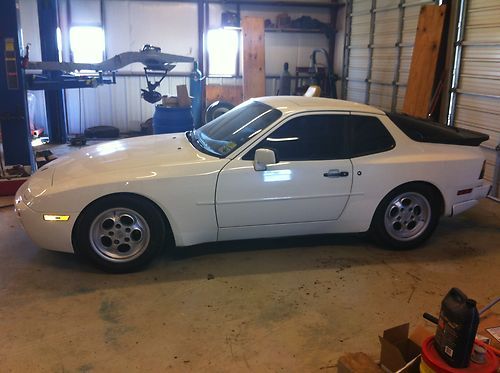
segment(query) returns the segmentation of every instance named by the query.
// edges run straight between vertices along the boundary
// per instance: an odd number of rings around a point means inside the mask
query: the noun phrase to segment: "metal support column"
[[[455,45],[454,58],[451,76],[451,81],[448,111],[446,125],[451,126],[455,126],[455,116],[457,96],[457,91],[459,84],[461,65],[462,50],[465,32],[465,26],[467,10],[467,0],[460,0],[459,5],[459,13],[457,22]]]
[[[28,115],[24,73],[21,66],[20,55],[21,42],[20,35],[19,15],[18,11],[19,5],[17,0],[3,0],[0,18],[0,119],[4,159],[6,165],[12,165],[35,166],[31,145],[31,139]]]
[[[399,8],[397,37],[395,46],[397,49],[395,66],[393,78],[393,87],[391,103],[391,111],[396,113],[397,109],[397,104],[399,89],[399,82],[401,65],[402,53],[402,47],[404,26],[405,6],[405,0],[399,0],[398,8]]]
[[[338,98],[337,93],[336,81],[334,71],[334,61],[336,53],[335,49],[336,49],[337,24],[338,7],[330,7],[330,26],[332,31],[329,35],[329,45],[328,54],[330,59],[329,63],[331,67],[330,71],[327,74],[332,76],[328,76],[331,86],[330,88],[329,97],[337,99]],[[336,3],[336,0],[331,0],[332,5]]]
[[[370,12],[370,29],[368,50],[369,54],[368,68],[366,80],[365,104],[370,104],[370,93],[372,82],[372,69],[373,65],[374,43],[375,25],[377,0],[372,0]]]
[[[199,0],[197,1],[198,39],[198,51],[197,56],[198,70],[201,71],[201,76],[207,76],[208,72],[207,68],[208,64],[206,41],[206,27],[207,29],[206,21],[208,8],[208,4],[206,0]],[[204,115],[206,103],[206,78],[201,81],[199,96],[200,103],[197,115],[198,115],[197,120],[195,117],[195,125],[201,126],[204,122]],[[196,75],[196,70],[192,73]]]
[[[342,78],[341,99],[347,100],[348,88],[349,62],[350,56],[351,33],[352,29],[352,18],[353,0],[347,0],[345,10],[346,14],[345,21],[345,36],[344,40],[343,61]]]
[[[37,0],[40,36],[42,61],[59,61],[59,57],[57,41],[58,15],[58,0]],[[45,91],[45,98],[49,138],[51,143],[57,143],[61,144],[66,142],[66,127],[64,105],[64,100],[63,89],[59,90],[49,90]],[[51,74],[58,74],[58,72],[48,72]]]

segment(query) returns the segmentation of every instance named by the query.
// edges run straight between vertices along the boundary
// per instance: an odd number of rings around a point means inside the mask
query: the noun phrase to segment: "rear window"
[[[348,126],[350,133],[350,158],[360,157],[361,156],[383,152],[393,149],[395,146],[395,142],[391,135],[379,119],[371,116],[352,115],[348,117]]]
[[[433,123],[429,121],[425,121],[421,120],[401,114],[393,113],[386,113],[389,118],[394,122],[399,129],[400,129],[409,137],[414,141],[423,142],[431,138],[436,137],[437,133],[440,129],[438,123]]]

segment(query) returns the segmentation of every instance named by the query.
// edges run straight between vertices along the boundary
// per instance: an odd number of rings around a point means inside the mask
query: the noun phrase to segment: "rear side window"
[[[279,161],[303,161],[326,160],[341,159],[345,158],[346,153],[345,132],[345,120],[347,116],[343,115],[328,115],[314,114],[293,118],[274,131],[243,157],[244,160],[251,160],[254,158],[255,150],[259,148],[266,148],[274,150]]]
[[[350,158],[360,157],[361,156],[383,152],[394,148],[396,143],[388,131],[378,118],[369,116],[351,115],[348,119],[348,127],[350,134],[349,139],[350,137]]]

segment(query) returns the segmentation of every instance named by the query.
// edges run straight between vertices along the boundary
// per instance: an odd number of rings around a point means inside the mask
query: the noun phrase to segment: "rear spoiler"
[[[397,113],[386,113],[389,118],[393,121],[395,125],[403,131],[407,136],[416,141],[421,142],[471,146],[478,146],[489,139],[488,135],[478,132],[466,129],[455,127],[445,126],[436,122],[420,119]]]

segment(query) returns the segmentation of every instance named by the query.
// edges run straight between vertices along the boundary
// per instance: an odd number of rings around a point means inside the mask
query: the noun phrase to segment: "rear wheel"
[[[370,230],[375,239],[381,244],[390,248],[403,249],[413,248],[421,244],[431,236],[436,227],[439,220],[439,199],[434,190],[429,186],[422,184],[411,184],[406,186],[399,188],[388,194],[379,205],[375,213]]]
[[[125,272],[135,270],[151,261],[166,241],[166,230],[162,214],[156,206],[146,199],[127,195],[117,195],[104,198],[95,202],[83,211],[77,222],[74,237],[76,252],[95,263],[104,270],[115,272]]]

